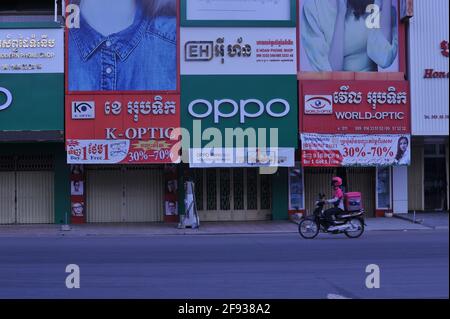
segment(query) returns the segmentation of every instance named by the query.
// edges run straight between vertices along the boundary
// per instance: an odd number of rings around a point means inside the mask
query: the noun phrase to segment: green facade
[[[252,127],[258,133],[259,128],[266,128],[266,145],[269,146],[270,138],[270,128],[278,128],[278,147],[298,148],[298,122],[297,83],[296,76],[256,76],[181,76],[181,124],[190,134],[191,140],[194,136],[194,120],[201,120],[202,131],[209,128],[216,128],[220,130],[223,138],[222,143],[223,147],[230,147],[225,142],[226,129],[242,128],[242,131]],[[291,108],[287,115],[279,118],[271,116],[266,112],[255,118],[247,117],[245,123],[241,123],[240,112],[230,118],[221,117],[219,123],[215,123],[215,119],[213,114],[205,118],[200,119],[193,116],[188,112],[188,107],[191,102],[199,99],[206,100],[213,105],[215,100],[230,99],[239,104],[240,100],[257,99],[265,105],[274,99],[282,99],[288,102]],[[246,107],[247,113],[257,113],[259,108],[256,104],[249,103]],[[233,111],[233,107],[225,103],[220,106],[220,110],[224,113],[229,113]],[[272,110],[279,113],[283,112],[283,106],[278,103],[274,103]],[[206,112],[207,106],[197,105],[194,111],[198,113]],[[207,145],[210,141],[204,140],[201,146]],[[192,142],[191,147],[195,147]],[[187,146],[184,142],[183,147]]]
[[[64,130],[64,74],[0,74],[0,86],[11,92],[13,100],[11,105],[7,109],[0,111],[0,131],[50,131],[55,130],[60,131]],[[0,106],[6,102],[6,96],[0,93]]]

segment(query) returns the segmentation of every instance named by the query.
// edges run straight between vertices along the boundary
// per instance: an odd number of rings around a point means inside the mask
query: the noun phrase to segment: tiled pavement
[[[240,234],[262,234],[293,233],[297,233],[297,225],[290,221],[265,221],[261,222],[207,222],[201,223],[199,229],[178,229],[176,224],[155,223],[101,224],[71,225],[69,231],[63,231],[60,225],[0,225],[0,237],[4,236],[8,237],[59,236],[68,236],[72,237],[81,236],[143,236],[166,235],[189,235]],[[366,231],[396,231],[419,230],[427,230],[440,229],[421,224],[413,223],[409,220],[397,218],[368,218],[366,221]]]

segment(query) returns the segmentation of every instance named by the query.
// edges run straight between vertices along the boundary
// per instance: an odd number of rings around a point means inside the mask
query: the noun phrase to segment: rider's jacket
[[[339,208],[342,210],[346,210],[344,208],[344,204],[343,200],[344,194],[341,188],[340,187],[336,187],[334,190],[334,197],[331,199],[327,200],[327,202],[334,205],[334,207]]]

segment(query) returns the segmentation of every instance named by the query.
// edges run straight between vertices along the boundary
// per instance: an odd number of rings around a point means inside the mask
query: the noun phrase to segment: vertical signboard
[[[448,136],[449,132],[449,19],[449,0],[435,0],[432,5],[427,0],[414,0],[415,10],[414,17],[410,19],[409,38],[409,50],[412,111],[412,135],[429,136]]]
[[[112,164],[171,163],[174,157],[170,150],[175,141],[169,140],[172,130],[180,126],[179,102],[178,25],[178,9],[176,0],[166,1],[100,1],[70,1],[66,51],[66,139],[68,164]]]

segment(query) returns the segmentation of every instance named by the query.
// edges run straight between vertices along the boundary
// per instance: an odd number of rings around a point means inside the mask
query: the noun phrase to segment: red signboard
[[[67,159],[69,164],[119,164],[160,163],[171,163],[179,157],[171,153],[171,149],[177,141],[170,140],[170,136],[174,128],[178,128],[180,124],[179,103],[180,105],[179,95],[175,94],[162,95],[154,94],[104,94],[98,95],[66,95],[66,123]]]
[[[410,106],[408,81],[321,81],[305,81],[300,83],[300,131],[306,133],[345,134],[407,134],[411,133],[410,122]]]

